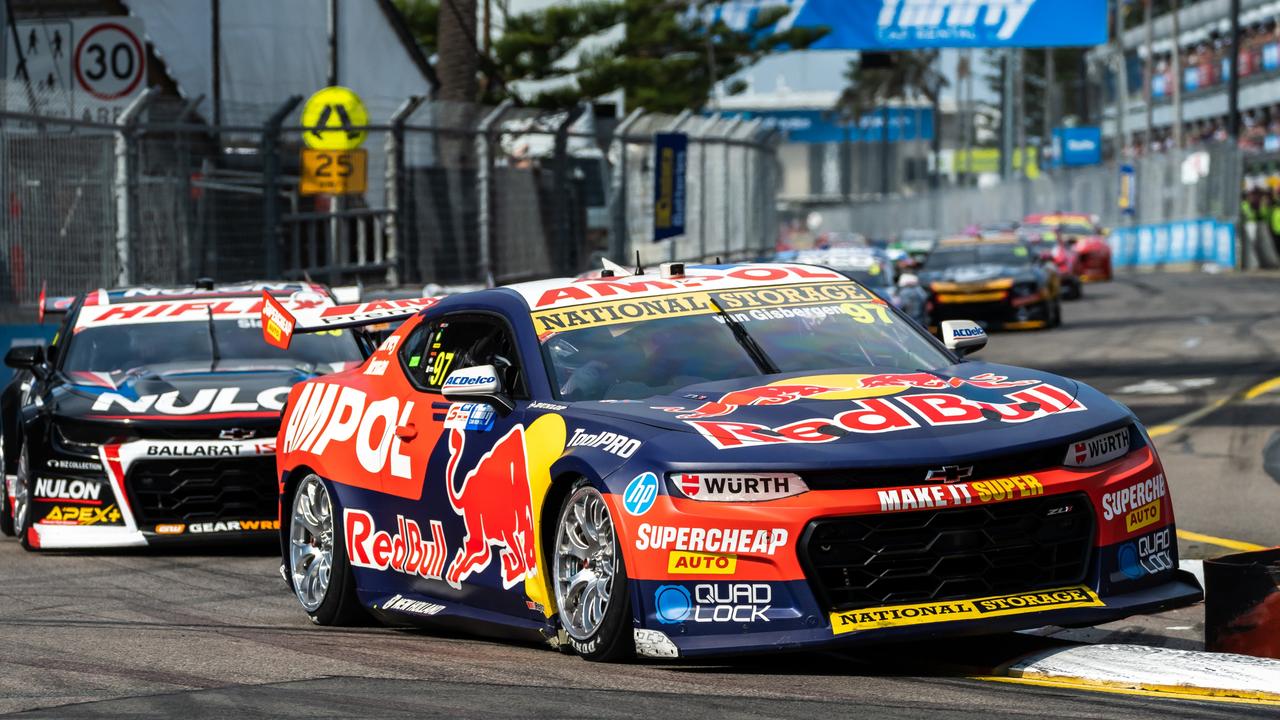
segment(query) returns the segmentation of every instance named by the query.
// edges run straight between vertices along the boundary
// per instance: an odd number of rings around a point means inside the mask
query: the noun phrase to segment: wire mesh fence
[[[1126,161],[1131,174],[1117,162],[1086,168],[1059,169],[1033,180],[1019,179],[988,188],[950,188],[912,196],[824,207],[822,211],[824,229],[864,233],[870,237],[893,238],[906,229],[935,229],[943,233],[956,233],[971,225],[1021,219],[1028,214],[1059,211],[1098,215],[1102,224],[1111,227],[1154,224],[1199,219],[1236,220],[1239,210],[1242,171],[1240,150],[1227,142],[1195,149],[1152,154]]]
[[[0,304],[32,304],[43,282],[51,293],[73,293],[100,286],[185,283],[203,275],[223,281],[281,277],[370,286],[499,284],[598,268],[601,255],[626,262],[638,252],[644,261],[758,257],[772,251],[776,229],[773,217],[778,175],[774,138],[754,123],[690,115],[672,116],[634,112],[621,122],[597,120],[587,106],[558,112],[404,99],[384,124],[344,129],[365,134],[360,156],[366,181],[358,192],[331,194],[308,191],[299,97],[284,99],[276,107],[238,108],[234,124],[210,125],[194,111],[197,104],[150,90],[111,125],[40,114],[41,105],[15,101],[0,108],[0,185],[8,206],[0,224]],[[653,242],[653,135],[672,130],[689,137],[686,235]]]

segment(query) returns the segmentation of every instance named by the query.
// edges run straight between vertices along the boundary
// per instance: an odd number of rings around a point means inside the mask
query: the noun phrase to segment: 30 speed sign
[[[119,22],[100,22],[81,34],[73,56],[73,70],[79,87],[100,100],[114,100],[131,94],[140,84],[145,76],[146,56],[143,44],[134,30]]]

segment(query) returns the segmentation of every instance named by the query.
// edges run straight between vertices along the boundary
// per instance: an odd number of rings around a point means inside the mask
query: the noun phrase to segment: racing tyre
[[[15,527],[14,508],[10,497],[8,477],[0,479],[0,534],[10,537],[15,536]]]
[[[627,577],[619,541],[606,503],[601,493],[584,478],[572,487],[561,508],[556,528],[553,567],[554,592],[561,624],[573,649],[586,660],[600,662],[622,662],[634,656],[634,636],[632,631]]]
[[[32,481],[27,443],[23,441],[21,447],[13,485],[13,496],[6,501],[12,505],[13,530],[25,550],[34,551],[39,549],[38,544],[33,542],[31,526],[33,522],[32,494]]]
[[[327,484],[318,476],[310,473],[300,482],[290,503],[288,567],[290,584],[297,598],[315,624],[327,626],[351,626],[364,624],[368,617],[358,600],[352,572],[346,554],[341,524],[335,520],[334,505]]]

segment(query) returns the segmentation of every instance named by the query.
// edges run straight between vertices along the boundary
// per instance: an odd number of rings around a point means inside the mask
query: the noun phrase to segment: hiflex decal
[[[659,484],[656,474],[652,472],[646,472],[637,476],[626,486],[623,496],[623,506],[630,515],[636,516],[645,515],[653,505],[659,492]]]
[[[838,635],[866,630],[911,625],[981,619],[1010,615],[1032,613],[1060,609],[1104,606],[1102,600],[1087,586],[1072,587],[963,600],[942,601],[871,608],[831,613],[830,618],[833,634]]]
[[[919,428],[922,423],[936,427],[981,423],[1024,423],[1062,413],[1085,411],[1086,407],[1064,390],[1048,384],[1037,384],[1003,395],[1005,402],[975,400],[957,394],[924,392],[895,397],[877,397],[852,401],[853,409],[830,416],[815,417],[772,427],[759,424],[726,420],[687,420],[706,440],[719,449],[790,443],[828,443],[853,434],[874,434]]]
[[[661,585],[655,591],[654,597],[656,616],[660,624],[677,624],[685,622],[706,623],[741,623],[770,622],[767,614],[772,606],[772,587],[766,583],[700,583],[692,586],[692,592],[687,586],[678,584]]]
[[[1103,519],[1108,521],[1124,516],[1125,532],[1131,533],[1162,521],[1162,501],[1168,493],[1164,475],[1159,473],[1146,480],[1113,492],[1105,493],[1102,497]]]

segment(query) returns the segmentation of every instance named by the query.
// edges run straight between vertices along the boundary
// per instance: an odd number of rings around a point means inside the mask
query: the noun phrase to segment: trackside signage
[[[838,635],[872,629],[932,623],[972,620],[1061,609],[1105,606],[1100,598],[1088,587],[1077,586],[1057,589],[965,600],[957,600],[882,607],[831,613],[832,633]]]

